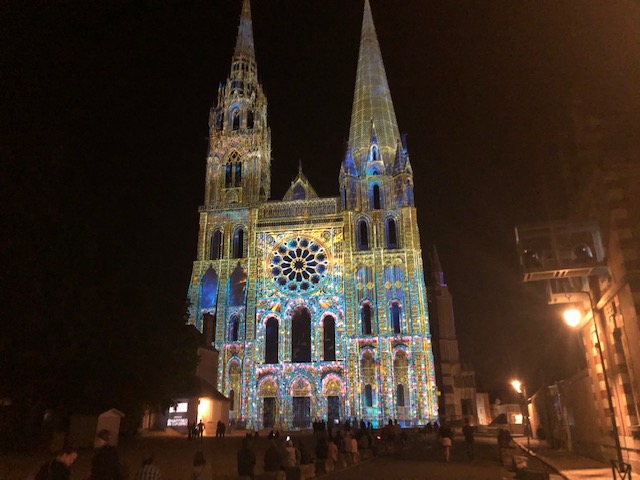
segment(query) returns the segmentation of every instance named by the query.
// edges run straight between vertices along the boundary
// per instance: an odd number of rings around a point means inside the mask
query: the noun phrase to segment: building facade
[[[560,176],[567,206],[562,220],[518,227],[517,236],[524,281],[546,281],[550,303],[576,307],[582,315],[576,327],[585,354],[583,371],[552,386],[554,394],[548,394],[560,408],[549,429],[560,433],[553,440],[591,457],[629,464],[637,471],[640,467],[640,322],[640,136],[637,129],[640,111],[597,112],[581,101],[573,104],[573,120]]]
[[[281,201],[270,200],[271,138],[267,115],[267,100],[258,79],[249,0],[244,0],[235,50],[228,79],[219,89],[216,105],[211,109],[209,150],[206,161],[205,203],[199,210],[200,220],[197,255],[189,288],[190,320],[220,352],[217,389],[231,400],[231,418],[250,428],[306,428],[315,417],[331,420],[358,417],[378,424],[392,417],[406,424],[424,423],[437,417],[435,376],[419,233],[413,195],[413,175],[406,146],[401,140],[368,0],[365,5],[348,147],[340,168],[338,198],[319,198],[301,169]]]

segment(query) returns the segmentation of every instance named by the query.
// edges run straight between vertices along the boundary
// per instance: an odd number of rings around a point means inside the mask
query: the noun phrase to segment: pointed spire
[[[250,0],[243,0],[243,3],[238,32],[237,40],[232,61],[232,65],[238,62],[248,63],[250,68],[255,69],[255,59],[254,44],[251,13],[250,4]]]
[[[394,162],[393,167],[393,173],[396,174],[401,172],[404,167],[404,150],[401,143],[400,139],[397,139],[396,149]]]
[[[356,176],[356,170],[354,160],[352,154],[351,149],[347,147],[346,154],[341,166],[341,175]]]
[[[376,136],[383,158],[393,158],[396,145],[396,139],[400,137],[397,122],[372,16],[369,0],[365,0],[359,55],[349,135],[349,144],[358,165],[360,164],[370,145],[371,137],[370,125],[375,123]]]
[[[434,243],[432,254],[432,276],[437,285],[446,285],[444,281],[444,276],[442,267],[440,261],[436,246]]]

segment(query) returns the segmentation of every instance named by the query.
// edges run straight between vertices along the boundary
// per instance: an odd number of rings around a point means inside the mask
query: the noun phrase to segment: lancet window
[[[367,221],[364,219],[360,219],[357,224],[357,241],[359,250],[369,250],[369,227]]]
[[[222,258],[222,241],[223,237],[220,229],[216,229],[213,233],[211,239],[210,250],[210,254],[209,256],[210,260],[217,260]]]
[[[225,172],[225,188],[240,187],[242,184],[242,164],[240,154],[235,150],[230,153],[224,166]]]
[[[297,308],[294,312],[291,318],[291,361],[295,363],[311,362],[311,317],[308,309],[304,308]]]
[[[244,254],[244,231],[242,228],[238,228],[234,233],[233,242],[232,247],[233,245],[233,258],[243,258]]]
[[[372,310],[370,302],[364,302],[361,307],[361,312],[362,334],[365,335],[372,335]]]
[[[401,333],[401,307],[398,301],[392,302],[390,311],[391,315],[391,324],[393,333],[397,334]]]
[[[265,364],[273,364],[278,363],[278,349],[279,331],[278,319],[272,317],[267,320],[265,327]]]
[[[327,316],[324,320],[323,325],[323,357],[324,361],[335,361],[336,357],[335,332],[335,318],[331,316]]]
[[[372,207],[374,209],[381,209],[382,205],[380,187],[378,184],[374,184],[371,191],[372,199],[371,197]]]
[[[398,248],[398,243],[397,226],[396,222],[394,218],[387,218],[385,232],[387,248],[393,249]]]

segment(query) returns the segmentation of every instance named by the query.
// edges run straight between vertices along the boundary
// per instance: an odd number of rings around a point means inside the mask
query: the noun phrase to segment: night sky
[[[563,327],[558,312],[547,306],[539,287],[520,284],[514,236],[516,224],[555,218],[563,207],[550,201],[562,190],[555,168],[569,142],[572,98],[579,98],[598,112],[639,107],[640,68],[640,4],[632,1],[428,1],[370,0],[401,133],[408,133],[423,249],[435,242],[453,298],[462,357],[474,364],[482,387],[500,390],[516,374],[534,386],[572,372],[576,339]],[[203,200],[208,111],[217,96],[217,84],[226,81],[237,31],[241,0],[149,0],[133,2],[44,1],[0,7],[0,150],[2,161],[3,256],[20,250],[25,262],[46,263],[49,274],[65,279],[73,272],[76,283],[64,288],[101,288],[102,284],[134,281],[149,284],[158,296],[185,299],[196,248],[198,209]],[[298,160],[320,196],[338,196],[338,173],[348,135],[363,5],[361,0],[254,0],[252,6],[258,73],[268,99],[268,118],[272,132],[272,199],[281,199],[297,171]],[[29,255],[28,246],[47,242],[47,232],[70,236],[69,248],[79,248],[76,262],[63,261],[59,247]],[[3,277],[3,289],[16,280]]]

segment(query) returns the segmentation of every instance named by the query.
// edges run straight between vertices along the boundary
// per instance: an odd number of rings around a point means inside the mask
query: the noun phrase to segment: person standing
[[[205,429],[205,426],[201,418],[197,426],[198,437],[201,439],[203,438],[203,433]]]
[[[444,451],[444,458],[445,462],[450,462],[450,454],[452,446],[453,436],[453,432],[447,423],[443,423],[439,430],[440,440],[442,446]]]
[[[475,427],[471,425],[469,418],[465,418],[465,424],[462,429],[462,432],[464,436],[466,449],[470,462],[474,460],[474,441]]]
[[[111,436],[110,431],[102,429],[97,433],[95,441],[95,452],[92,460],[91,475],[91,480],[126,480],[127,474],[125,467],[120,460],[118,452],[116,447],[109,444]]]
[[[54,459],[44,464],[38,471],[35,477],[35,480],[69,480],[71,473],[70,467],[73,464],[77,457],[77,450],[70,448],[65,448],[56,454]]]
[[[254,451],[251,449],[249,439],[245,437],[242,441],[242,445],[240,449],[237,453],[237,461],[238,475],[241,479],[246,478],[254,479],[254,469],[256,462],[256,457]]]

